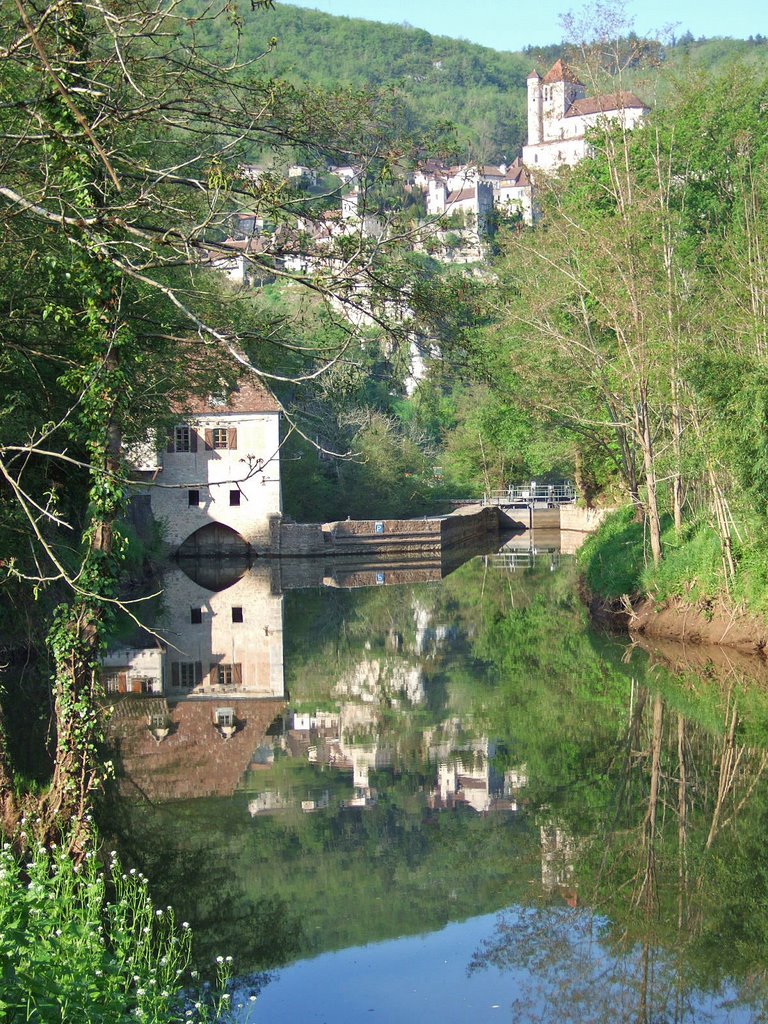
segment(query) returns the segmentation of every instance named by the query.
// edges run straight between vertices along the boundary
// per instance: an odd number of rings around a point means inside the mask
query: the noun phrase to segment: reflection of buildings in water
[[[393,769],[397,771],[398,753],[396,741],[380,742],[376,736],[378,725],[378,710],[372,705],[345,703],[337,713],[325,711],[295,713],[288,718],[288,727],[278,742],[288,756],[317,766],[319,770],[330,769],[350,776],[352,795],[340,801],[342,807],[372,807],[378,800],[377,788],[371,785],[371,773]],[[501,773],[495,768],[496,744],[486,738],[470,738],[458,719],[423,733],[421,746],[428,763],[434,766],[436,784],[426,795],[426,806],[440,810],[464,806],[482,814],[494,811],[517,811],[520,791],[528,784],[525,765]],[[262,812],[265,808],[254,806],[252,813]]]
[[[110,650],[103,660],[102,677],[107,695],[132,694],[115,702],[108,735],[118,748],[124,790],[144,793],[157,800],[232,794],[245,771],[256,761],[268,729],[284,707],[283,652],[283,598],[271,588],[269,567],[260,566],[226,580],[231,584],[218,591],[206,588],[175,567],[169,569],[163,579],[164,618],[157,630],[163,641],[144,634],[144,640]]]
[[[121,790],[127,795],[140,795],[155,801],[163,801],[211,796],[232,796],[240,780],[253,761],[254,753],[285,706],[283,700],[244,699],[237,697],[226,701],[196,700],[169,701],[162,697],[124,699],[116,703],[109,724],[109,738],[116,747],[121,770],[120,779]]]
[[[576,844],[572,836],[554,822],[550,822],[540,827],[541,855],[541,871],[542,887],[547,894],[559,893],[572,906],[576,906],[577,898],[574,880],[574,863],[576,851]]]
[[[234,692],[261,696],[282,697],[284,693],[283,664],[283,596],[272,592],[269,565],[252,568],[233,585],[219,592],[206,590],[180,570],[170,572],[164,582],[164,596],[169,622],[163,631],[169,642],[166,669],[165,692],[180,696],[217,695]]]
[[[163,693],[164,667],[165,653],[159,643],[151,647],[142,647],[140,639],[135,646],[128,645],[108,651],[102,659],[101,681],[106,694],[124,693],[129,694],[159,695]]]
[[[430,761],[434,757],[438,762],[437,783],[429,798],[429,806],[435,809],[452,809],[459,806],[467,806],[478,813],[486,814],[492,811],[518,811],[517,788],[505,773],[500,773],[495,766],[496,744],[485,737],[469,740],[465,740],[454,746],[444,740],[430,750]],[[514,774],[515,780],[520,778],[518,769]]]
[[[281,573],[275,563],[261,563],[252,568],[203,564],[193,579],[176,566],[168,569],[163,586],[164,617],[158,631],[162,640],[145,633],[144,638],[110,650],[103,660],[102,678],[109,696],[132,695],[116,702],[109,733],[118,746],[127,783],[159,800],[233,792],[244,772],[268,768],[273,760],[273,741],[289,755],[351,774],[352,796],[343,803],[348,806],[370,807],[377,800],[370,773],[393,767],[396,748],[379,740],[381,710],[425,703],[423,668],[396,655],[362,660],[338,680],[336,692],[344,701],[337,712],[296,713],[280,739],[266,740],[266,731],[283,707],[283,597],[275,584]],[[463,803],[483,811],[515,802],[490,765],[488,743],[481,740],[484,764],[467,769],[467,741],[454,738],[438,761],[435,806]],[[450,627],[432,625],[431,612],[416,600],[413,606],[415,640],[406,646],[422,657],[449,641],[453,631]],[[404,639],[398,635],[387,645],[401,651]],[[268,803],[254,813],[278,809]]]
[[[164,621],[157,631],[163,638],[163,643],[146,634],[143,648],[138,640],[128,646],[112,648],[103,659],[102,679],[107,694],[126,693],[164,694],[169,699],[196,697],[221,698],[230,695],[282,697],[284,693],[283,662],[283,597],[271,589],[269,567],[260,566],[245,573],[231,585],[220,591],[209,590],[193,580],[177,567],[168,569],[163,579]]]

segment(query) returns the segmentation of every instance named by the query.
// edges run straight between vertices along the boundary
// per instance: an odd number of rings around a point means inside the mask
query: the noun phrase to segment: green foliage
[[[530,58],[520,54],[502,53],[460,40],[434,36],[422,30],[343,17],[334,17],[315,11],[279,4],[268,15],[243,13],[241,45],[243,58],[254,57],[270,48],[270,38],[278,40],[268,58],[276,76],[296,82],[307,82],[327,88],[342,84],[392,90],[402,99],[404,115],[417,133],[437,122],[456,122],[459,130],[456,150],[464,157],[470,156],[484,161],[512,159],[524,140],[526,99],[525,79],[530,69]],[[194,26],[195,36],[201,44],[219,53],[226,47],[224,23],[213,23],[201,17]],[[192,17],[201,10],[198,2],[187,2],[184,7]],[[296,158],[303,162],[303,150],[297,146]]]
[[[193,983],[188,973],[192,936],[187,923],[178,928],[173,909],[156,907],[148,893],[147,880],[142,874],[124,872],[114,853],[108,866],[101,865],[92,847],[79,865],[74,863],[67,849],[32,848],[28,862],[21,864],[7,842],[0,852],[0,1018],[5,1021],[32,1020],[47,1024],[81,1021],[91,1024],[111,1024],[139,1020],[154,1024],[169,1024],[174,1021],[209,1021],[218,1019],[230,1000],[225,991],[231,959],[222,959],[217,973],[219,989],[192,998],[182,987]]]
[[[692,604],[711,604],[723,590],[723,568],[721,547],[716,532],[709,526],[701,526],[697,529],[690,529],[680,541],[675,538],[673,530],[669,529],[663,534],[665,557],[657,570],[648,565],[641,575],[641,586],[645,593],[652,594],[656,600],[663,601],[678,598]]]
[[[646,548],[643,523],[638,523],[634,510],[630,505],[607,516],[597,532],[588,538],[578,553],[578,562],[584,573],[586,583],[590,592],[609,599],[638,593],[641,580],[641,573],[645,563]]]

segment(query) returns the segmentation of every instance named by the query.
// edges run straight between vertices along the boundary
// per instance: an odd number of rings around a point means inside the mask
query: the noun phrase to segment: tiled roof
[[[573,84],[582,84],[573,71],[559,59],[558,59],[544,78],[542,84],[549,84],[561,82],[569,82]]]
[[[207,415],[267,413],[276,413],[280,411],[280,407],[270,392],[259,381],[254,374],[245,371],[241,376],[237,385],[226,398],[190,396],[182,403],[183,411],[195,415]]]
[[[173,704],[157,698],[126,698],[123,703],[130,704],[131,714],[116,714],[110,724],[110,738],[118,743],[122,770],[121,787],[127,793],[139,793],[152,800],[162,801],[210,796],[231,796],[249,765],[254,752],[264,740],[268,728],[285,707],[285,701],[240,698],[229,695],[218,700],[184,700]],[[214,712],[218,706],[233,707],[239,728],[226,742],[214,725]],[[171,728],[169,735],[158,744],[148,730],[148,715],[153,711],[167,713]]]
[[[646,104],[633,94],[625,92],[586,98],[574,101],[566,112],[565,117],[582,116],[598,113],[605,113],[629,109],[647,109]]]
[[[535,79],[539,81],[541,77],[535,68],[531,72],[527,77],[527,80]]]
[[[474,187],[458,191],[449,193],[445,201],[449,204],[475,198],[476,194]]]

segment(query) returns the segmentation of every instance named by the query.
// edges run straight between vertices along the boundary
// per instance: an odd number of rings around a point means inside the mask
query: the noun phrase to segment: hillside
[[[420,29],[330,15],[278,2],[273,11],[253,11],[243,6],[226,28],[221,18],[215,22],[198,21],[195,25],[196,38],[218,54],[233,47],[239,25],[241,58],[253,59],[268,49],[272,38],[278,43],[263,63],[265,73],[299,83],[325,87],[343,85],[392,89],[405,101],[415,128],[447,121],[457,125],[458,158],[497,162],[514,159],[526,135],[526,77],[535,64],[543,73],[564,49],[556,44],[542,48],[529,47],[523,52],[501,52],[459,39],[433,35]],[[720,39],[694,41],[688,33],[668,47],[658,47],[660,84],[638,73],[630,74],[628,84],[653,102],[655,96],[663,103],[666,81],[689,68],[711,72],[735,57],[764,62],[768,56],[768,45],[759,35],[756,41]],[[202,10],[201,0],[185,0],[184,8],[193,16]]]

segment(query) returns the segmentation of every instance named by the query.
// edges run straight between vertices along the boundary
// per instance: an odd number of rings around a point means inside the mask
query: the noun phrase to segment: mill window
[[[174,430],[174,446],[176,452],[191,452],[191,432],[189,426],[176,426]]]

